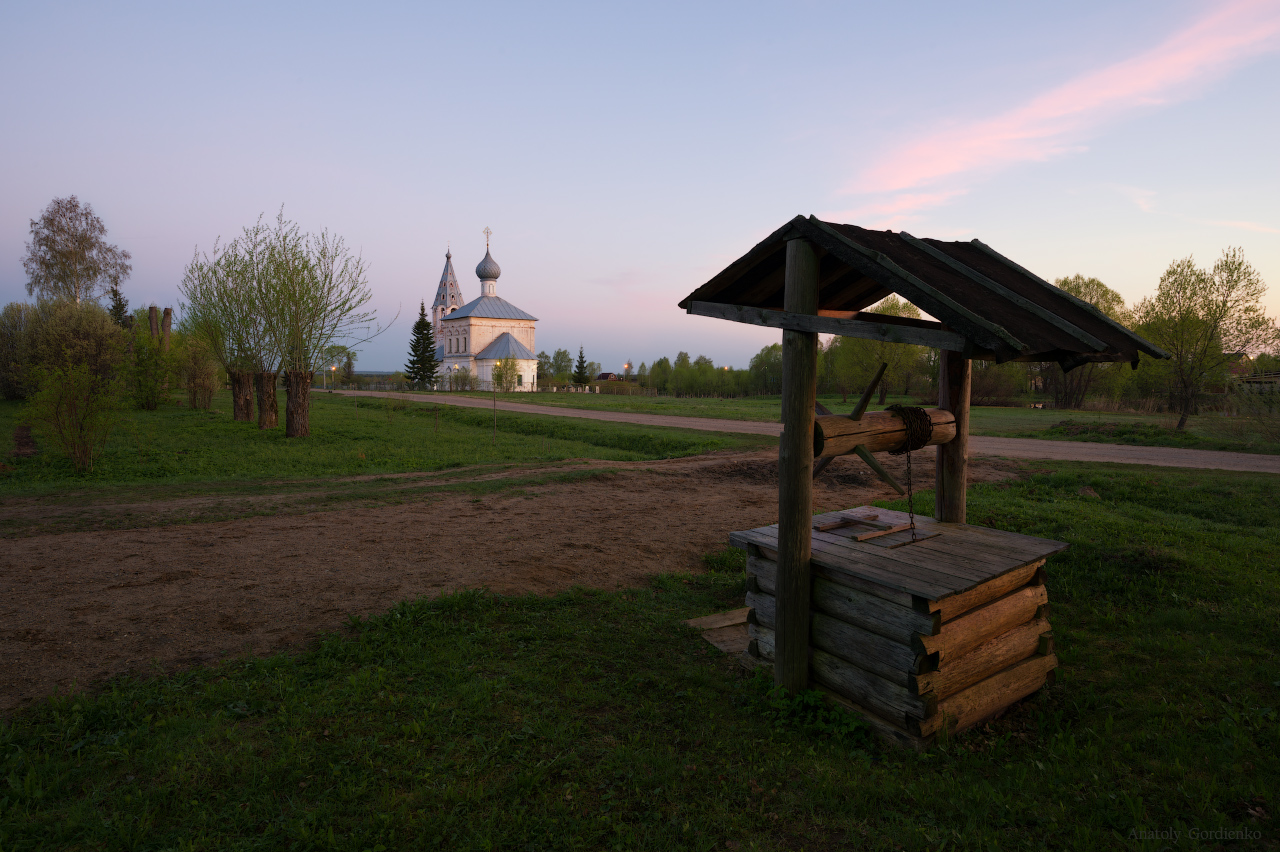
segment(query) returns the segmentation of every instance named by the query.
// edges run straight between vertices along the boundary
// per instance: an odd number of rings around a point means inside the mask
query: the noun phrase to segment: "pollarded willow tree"
[[[280,362],[279,348],[268,332],[265,299],[270,286],[273,232],[260,216],[256,223],[243,229],[240,235],[223,246],[216,240],[211,256],[197,251],[186,271],[179,289],[184,299],[182,324],[185,330],[199,338],[219,360],[228,375],[233,397],[233,418],[238,421],[252,421],[255,394],[257,398],[257,422],[260,429],[274,428],[279,424],[275,388]]]
[[[251,420],[254,390],[258,399],[258,425],[264,429],[279,425],[275,389],[279,373],[284,372],[286,391],[286,437],[309,435],[309,389],[317,366],[331,359],[335,348],[350,347],[371,339],[376,314],[363,308],[371,297],[362,259],[345,248],[344,241],[326,231],[317,236],[306,235],[280,211],[273,226],[259,220],[222,248],[216,242],[212,256],[196,253],[182,282],[184,328],[207,344],[228,373],[232,385],[235,420]]]
[[[372,339],[385,329],[376,326],[376,313],[366,307],[372,296],[367,280],[367,268],[360,254],[352,252],[341,238],[325,230],[317,235],[307,235],[281,215],[271,236],[269,270],[261,303],[267,332],[279,352],[286,390],[286,437],[309,436],[309,393],[316,367],[324,361],[327,352],[337,343],[352,347]]]
[[[223,245],[216,241],[211,253],[202,253],[197,249],[186,269],[179,290],[182,298],[179,328],[206,347],[227,373],[231,388],[234,420],[247,422],[252,419],[253,402],[251,346],[246,328],[255,309],[251,294],[240,279],[240,265],[236,258],[238,248],[234,242]]]

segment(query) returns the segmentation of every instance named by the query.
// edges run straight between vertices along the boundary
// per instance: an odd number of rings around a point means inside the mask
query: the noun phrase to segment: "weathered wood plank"
[[[746,596],[746,602],[750,611],[747,618],[748,624],[755,624],[773,629],[777,627],[777,598],[773,595],[758,593],[748,592]]]
[[[720,628],[728,626],[746,623],[749,606],[730,611],[688,620],[684,622],[689,626],[699,630],[707,630]]]
[[[877,584],[841,571],[835,570],[816,562],[813,566],[813,574],[839,585],[885,601],[887,604],[913,609],[913,597],[909,594]],[[771,594],[775,592],[776,562],[765,554],[766,550],[761,550],[761,555],[748,554],[746,571],[749,576],[755,576],[762,589]]]
[[[1030,621],[984,643],[966,654],[939,666],[938,670],[913,676],[910,683],[918,693],[931,692],[943,700],[1012,665],[1034,655],[1051,653],[1051,648],[1041,652],[1042,639],[1051,629],[1047,619],[1039,618]]]
[[[936,699],[930,695],[918,696],[910,694],[905,687],[891,682],[823,650],[814,648],[811,652],[811,668],[813,679],[854,701],[889,719],[902,719],[905,725],[908,719],[925,719],[933,715],[937,706]]]
[[[849,712],[855,713],[875,734],[890,745],[904,746],[917,750],[922,750],[932,743],[933,737],[921,737],[909,732],[901,720],[897,723],[887,720],[864,707],[820,683],[814,683],[815,687],[820,690],[831,704]],[[767,647],[764,639],[752,639],[756,651],[755,655],[748,651],[748,657],[743,663],[750,668],[755,667],[772,668],[772,639],[768,640]]]
[[[820,538],[820,534],[812,539],[812,558],[814,565],[848,576],[850,584],[857,579],[905,593],[904,600],[914,594],[935,599],[972,587],[972,582],[959,583],[951,582],[941,586],[935,581],[940,577],[932,572],[921,572],[887,556],[895,552],[867,547],[867,553],[851,553]],[[764,551],[777,552],[776,533],[769,528],[744,532],[740,540],[759,547]]]
[[[895,723],[881,717],[855,702],[821,684],[817,684],[818,689],[822,690],[830,702],[848,712],[854,713],[883,741],[891,745],[904,746],[921,752],[932,745],[934,738],[917,736],[906,729],[903,725]]]
[[[1033,656],[938,703],[936,714],[919,721],[908,719],[908,725],[913,732],[923,736],[936,734],[945,726],[951,733],[957,733],[978,724],[1023,698],[1034,693],[1051,680],[1052,671],[1058,664],[1056,655]]]
[[[961,351],[966,347],[964,335],[945,329],[939,322],[936,328],[883,322],[814,315],[786,310],[781,311],[712,302],[693,301],[688,304],[687,313],[766,327],[818,334],[831,334],[855,338],[895,342]]]
[[[775,672],[775,684],[791,692],[802,692],[808,685],[808,644],[810,609],[810,579],[814,405],[816,401],[818,343],[817,332],[784,330],[782,352],[783,385],[782,406],[783,432],[779,441],[779,498],[777,598],[778,602]],[[818,295],[819,262],[813,245],[802,238],[787,241],[785,265],[784,308],[793,314],[816,315]]]
[[[1044,563],[1042,559],[1028,565],[1009,571],[972,590],[945,598],[938,602],[939,606],[938,613],[944,623],[964,614],[977,607],[991,602],[1014,590],[1029,584],[1035,579]]]
[[[913,651],[909,644],[899,643],[833,617],[816,612],[812,615],[811,646],[825,651],[900,686],[910,688],[911,676],[923,673],[928,658]]]
[[[908,687],[910,676],[924,673],[931,663],[931,659],[912,650],[908,643],[900,643],[820,612],[813,612],[811,619],[810,644],[904,688]],[[776,601],[770,596],[759,594],[749,594],[748,599],[752,604],[752,615],[748,625],[748,635],[755,637],[775,629]]]
[[[841,549],[838,542],[829,542],[816,535],[812,542],[812,557],[813,571],[838,583],[863,590],[905,606],[916,599],[935,601],[979,585],[979,580],[955,576],[948,567],[941,570],[923,569],[917,564],[878,558],[879,552],[891,556],[897,551],[882,548],[866,553]],[[755,546],[768,558],[776,555],[775,544],[770,534],[738,539],[748,546]],[[1009,567],[1018,567],[1018,562]]]
[[[758,658],[772,663],[774,659],[774,631],[770,628],[755,624],[748,624],[747,629],[751,643],[748,648],[748,653]]]
[[[1036,617],[1047,603],[1047,591],[1045,586],[1027,586],[943,624],[940,634],[933,636],[917,636],[914,642],[917,652],[938,655],[940,669],[987,641]]]
[[[1067,543],[1015,532],[976,525],[946,523],[917,515],[917,522],[921,531],[927,528],[931,531],[957,532],[963,535],[971,535],[985,540],[997,542],[1016,548],[1045,548],[1049,552],[1039,554],[1045,556],[1068,547]],[[875,507],[874,511],[885,521],[904,522],[909,515],[905,512]]]
[[[1065,543],[994,530],[951,524],[940,524],[917,516],[918,532],[923,536],[942,530],[943,536],[895,549],[852,541],[836,532],[814,533],[811,540],[811,556],[815,566],[824,566],[879,586],[936,601],[974,588],[1009,571],[1018,569],[1066,547]],[[730,537],[731,543],[744,548],[753,544],[766,550],[776,550],[776,527],[763,527],[756,530],[734,532]],[[880,519],[887,521],[906,521],[907,514],[879,509]],[[837,519],[841,513],[825,513],[814,518],[819,523]]]
[[[916,635],[937,636],[941,631],[941,618],[937,613],[923,614],[911,608],[896,605],[848,587],[839,585],[823,578],[814,580],[813,605],[815,609],[882,636],[894,642],[910,647]]]
[[[837,533],[814,533],[814,548],[821,542],[826,552],[844,552],[852,568],[875,563],[879,560],[889,560],[892,564],[892,570],[904,577],[914,577],[953,592],[970,588],[988,580],[997,571],[977,566],[963,558],[954,559],[945,551],[938,553],[934,551],[918,552],[908,548],[890,549],[875,541],[859,542]],[[918,535],[931,535],[932,531],[917,528]],[[1010,559],[1007,564],[1010,568],[1019,564],[1018,560]]]

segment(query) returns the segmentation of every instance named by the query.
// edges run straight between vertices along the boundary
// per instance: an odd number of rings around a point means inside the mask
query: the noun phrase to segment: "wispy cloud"
[[[1249,221],[1227,220],[1202,220],[1204,224],[1271,234],[1280,234],[1280,228]]]
[[[1154,200],[1157,192],[1137,187],[1125,186],[1120,186],[1117,190],[1144,212],[1154,212],[1155,208],[1155,202]]]
[[[1082,75],[1000,115],[931,132],[924,137],[898,146],[894,153],[871,165],[847,188],[849,192],[882,196],[882,200],[868,203],[867,208],[882,206],[896,219],[941,203],[964,189],[940,189],[1017,163],[1042,161],[1081,147],[1082,140],[1104,123],[1120,118],[1137,108],[1168,104],[1248,58],[1280,47],[1280,0],[1240,0],[1222,5],[1153,48],[1102,69]]]
[[[921,210],[939,206],[966,192],[963,188],[936,192],[916,193],[901,193],[862,205],[852,209],[822,213],[822,218],[837,221],[859,222],[868,227],[895,229],[909,221],[913,215]]]

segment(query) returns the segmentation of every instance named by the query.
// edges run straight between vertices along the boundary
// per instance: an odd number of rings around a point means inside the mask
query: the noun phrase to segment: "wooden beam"
[[[951,412],[955,421],[955,438],[938,446],[936,461],[935,517],[939,522],[966,523],[967,452],[968,443],[971,373],[971,361],[953,352],[944,351],[940,353],[939,378],[939,408]]]
[[[863,445],[870,452],[894,451],[904,446],[907,440],[906,424],[900,414],[890,411],[868,412],[859,420],[837,415],[815,417],[814,446],[814,457],[823,456],[842,455],[854,452],[856,446]],[[932,434],[926,445],[941,445],[953,440],[956,435],[955,419],[951,411],[936,409],[924,409],[932,424]]]
[[[893,323],[811,315],[785,310],[781,311],[711,302],[689,302],[688,313],[756,325],[800,332],[829,334],[881,341],[897,342],[959,352],[965,349],[966,339],[963,335],[943,328],[942,323],[935,323],[936,327],[924,328]]]
[[[810,578],[814,409],[816,402],[818,343],[816,330],[784,329],[782,353],[783,380],[782,417],[784,427],[779,446],[779,504],[775,684],[795,694],[808,688],[811,576]],[[813,246],[808,241],[797,239],[787,242],[784,302],[786,313],[794,316],[813,315],[817,309],[819,262]]]

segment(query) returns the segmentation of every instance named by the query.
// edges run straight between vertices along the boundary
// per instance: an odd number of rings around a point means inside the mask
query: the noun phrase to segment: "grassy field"
[[[312,400],[312,435],[304,439],[285,439],[282,428],[264,431],[231,420],[229,394],[220,395],[209,413],[170,405],[153,412],[128,411],[91,474],[77,474],[68,460],[46,449],[30,459],[11,457],[14,428],[22,416],[19,403],[0,403],[0,538],[93,529],[116,529],[400,503],[451,490],[485,493],[604,473],[597,464],[591,471],[583,460],[630,461],[691,455],[720,449],[776,447],[776,440],[769,437],[608,423],[498,412],[496,442],[491,412],[447,406],[433,406],[386,399],[357,399],[319,393]],[[518,476],[526,465],[537,469]]]
[[[496,436],[491,412],[380,399],[359,399],[321,393],[312,395],[311,436],[305,439],[285,439],[283,428],[261,431],[255,425],[231,421],[229,393],[221,393],[208,413],[170,404],[154,412],[128,411],[91,474],[78,475],[68,460],[51,451],[23,460],[6,459],[9,469],[0,474],[0,493],[39,489],[132,483],[244,483],[443,470],[467,465],[548,462],[578,458],[626,461],[692,455],[725,448],[769,446],[776,442],[755,436],[574,420],[498,412]],[[21,405],[14,402],[0,402],[0,459],[11,454],[14,428],[21,419]]]
[[[405,603],[301,655],[239,660],[147,682],[120,680],[100,695],[57,698],[10,718],[0,733],[0,849],[673,849],[1160,849],[1169,842],[1134,839],[1139,831],[1180,830],[1177,849],[1268,848],[1275,842],[1280,742],[1280,568],[1280,483],[1269,476],[1055,463],[1023,480],[975,486],[970,493],[971,521],[1071,542],[1049,565],[1052,616],[1062,667],[1058,681],[988,728],[918,756],[886,748],[807,700],[778,701],[680,622],[742,603],[740,559],[717,555],[718,574],[660,577],[647,588],[613,593],[579,591],[552,598],[502,598],[479,592]],[[1188,839],[1190,830],[1252,832],[1265,840],[1236,844]]]
[[[977,435],[1082,441],[1280,454],[1280,446],[1255,436],[1235,434],[1230,422],[1215,413],[1191,417],[1185,432],[1175,432],[1176,417],[1164,413],[1152,415],[1086,411],[978,406],[971,409],[971,433]],[[504,401],[557,407],[779,423],[781,407],[778,395],[729,399],[621,396],[604,394],[514,393],[498,395]],[[851,411],[857,397],[845,401],[838,395],[819,395],[819,401],[836,414]],[[919,398],[890,395],[885,404],[920,405]],[[492,394],[474,393],[467,395],[492,399]],[[872,405],[871,410],[881,410],[884,406]]]

